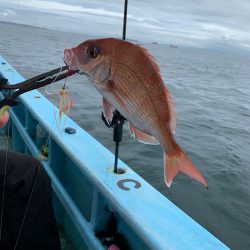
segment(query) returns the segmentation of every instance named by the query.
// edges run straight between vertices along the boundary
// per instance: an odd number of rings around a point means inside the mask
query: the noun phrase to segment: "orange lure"
[[[76,47],[69,49],[65,49],[64,56],[65,61],[71,70],[76,69],[88,75],[96,88],[103,95],[103,111],[106,119],[109,123],[112,119],[114,109],[117,109],[129,122],[130,133],[141,142],[148,144],[161,144],[164,152],[164,176],[167,186],[170,187],[173,179],[180,172],[184,173],[207,187],[207,183],[199,171],[194,166],[180,147],[176,142],[173,135],[176,127],[176,117],[175,106],[172,97],[161,76],[159,67],[156,62],[146,49],[140,46],[119,39],[107,38],[108,39],[87,40]]]

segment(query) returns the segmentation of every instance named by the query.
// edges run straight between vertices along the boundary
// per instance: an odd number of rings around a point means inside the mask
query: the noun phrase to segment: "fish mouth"
[[[74,55],[72,49],[65,49],[64,52],[64,62],[68,67],[69,70],[74,71],[76,70],[79,71],[78,67],[75,65],[74,60]]]
[[[73,53],[72,49],[65,49],[64,52],[64,62],[67,67],[68,65],[68,69],[71,71],[77,71],[78,74],[82,75],[86,75],[88,77],[90,76],[85,72],[83,72],[79,69],[74,61],[74,51]]]

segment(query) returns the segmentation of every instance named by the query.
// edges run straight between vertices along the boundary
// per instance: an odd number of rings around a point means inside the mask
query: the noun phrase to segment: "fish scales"
[[[124,102],[126,107],[129,111],[133,124],[137,127],[138,120],[143,120],[144,124],[142,130],[146,132],[152,133],[154,126],[154,120],[151,118],[158,116],[154,111],[152,103],[150,103],[150,95],[147,90],[145,92],[145,87],[142,80],[138,83],[137,78],[130,76],[132,75],[129,71],[121,70],[118,78],[115,74],[114,80],[115,84],[115,92],[119,97]]]

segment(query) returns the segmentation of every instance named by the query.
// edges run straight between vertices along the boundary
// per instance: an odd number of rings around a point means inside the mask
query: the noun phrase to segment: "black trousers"
[[[5,165],[7,167],[5,189],[2,224],[0,247],[1,250],[13,250],[15,247],[20,229],[36,175],[37,175],[37,179],[25,220],[20,235],[16,248],[18,250],[57,250],[61,249],[60,244],[60,240],[54,215],[52,206],[51,187],[50,180],[42,167],[39,170],[40,162],[32,157],[28,157],[24,155],[10,152],[7,155],[7,166],[6,164],[6,152],[0,152],[0,215],[1,217],[3,190],[3,181]]]

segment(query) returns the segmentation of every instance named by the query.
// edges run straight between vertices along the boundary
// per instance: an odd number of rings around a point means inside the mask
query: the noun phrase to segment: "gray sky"
[[[185,46],[212,47],[238,47],[250,50],[250,0],[167,0],[163,1],[151,0],[129,0],[128,17],[128,38],[151,42],[155,41],[163,43],[174,43]],[[74,0],[70,1],[62,0],[0,0],[0,21],[9,21],[63,30],[65,31],[70,30],[74,32],[89,34],[93,34],[99,36],[120,36],[122,26],[123,0],[112,0],[108,1],[94,0]],[[40,15],[40,18],[31,18],[27,11]],[[60,19],[60,25],[57,23]]]

